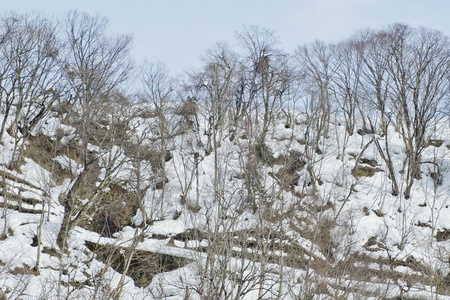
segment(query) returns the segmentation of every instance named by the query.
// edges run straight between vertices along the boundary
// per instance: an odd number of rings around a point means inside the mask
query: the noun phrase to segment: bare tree
[[[355,126],[357,113],[362,111],[359,99],[360,76],[361,76],[362,63],[361,56],[359,55],[355,46],[356,41],[350,39],[337,44],[334,48],[334,55],[332,62],[334,66],[333,69],[336,71],[331,75],[332,87],[332,91],[339,107],[339,111],[343,114],[346,126],[346,130],[349,135],[353,135]]]
[[[321,116],[315,120],[318,136],[328,137],[329,126],[331,114],[330,90],[331,78],[332,75],[335,71],[332,63],[333,53],[333,46],[319,41],[312,42],[314,43],[297,48],[295,52],[295,60],[299,67],[299,71],[302,77],[306,77],[304,82],[308,85],[309,95],[311,96],[311,100],[317,102],[313,105],[319,110]],[[318,147],[318,140],[316,145]]]
[[[201,235],[194,237],[200,240],[205,239],[209,242],[204,254],[198,254],[198,272],[199,280],[197,284],[191,285],[191,289],[197,293],[203,298],[214,299],[240,299],[251,291],[256,289],[261,277],[260,256],[259,249],[252,240],[254,232],[257,239],[259,232],[255,232],[249,229],[241,229],[244,222],[246,195],[242,192],[244,181],[237,181],[221,180],[217,185],[221,198],[219,202],[205,201],[197,215],[193,216],[194,224],[198,218],[200,222],[198,228]],[[236,158],[232,155],[225,155],[220,157],[220,178],[227,178],[236,171],[230,168],[231,161]]]
[[[46,220],[45,215],[46,210],[45,209],[45,205],[47,205],[50,211],[52,192],[52,185],[53,183],[51,178],[49,178],[49,174],[44,171],[42,171],[40,175],[40,179],[42,187],[41,211],[39,223],[37,227],[37,231],[36,235],[37,239],[37,251],[36,264],[34,270],[38,275],[40,271],[41,245],[43,226]]]
[[[65,58],[63,67],[64,77],[70,88],[71,99],[81,112],[74,120],[79,138],[82,144],[80,151],[82,164],[84,169],[76,179],[62,202],[65,208],[64,219],[58,238],[59,245],[63,250],[68,230],[70,230],[86,209],[93,204],[100,195],[99,192],[120,167],[123,162],[121,150],[117,151],[112,147],[118,142],[112,144],[109,140],[115,138],[111,135],[99,135],[98,131],[104,121],[109,123],[108,117],[115,111],[111,102],[113,92],[129,77],[132,66],[128,51],[131,40],[130,36],[108,36],[106,33],[108,21],[98,16],[92,17],[87,14],[73,11],[68,14],[66,23]],[[99,186],[95,187],[90,199],[90,204],[77,208],[77,199],[87,191],[82,189],[97,177],[101,160],[106,163],[106,172]],[[106,145],[106,157],[101,159],[100,155],[92,154],[88,146],[90,142],[95,142],[100,149]],[[124,136],[120,135],[119,139],[124,140]],[[76,211],[77,218],[73,218]]]
[[[267,29],[256,26],[245,26],[243,31],[237,34],[238,39],[242,45],[245,51],[245,60],[244,64],[249,74],[246,79],[250,105],[255,112],[256,117],[255,122],[257,127],[260,119],[259,113],[262,105],[263,122],[259,139],[261,143],[264,143],[270,125],[277,112],[284,106],[285,96],[288,90],[292,74],[288,61],[287,55],[276,48],[278,41],[275,33]],[[241,83],[241,89],[244,88]]]
[[[60,197],[60,202],[65,207],[63,222],[57,240],[61,249],[64,249],[68,232],[84,218],[90,214],[95,215],[96,211],[102,206],[101,200],[110,187],[115,184],[124,184],[125,187],[128,180],[133,180],[130,178],[123,178],[121,171],[125,169],[125,165],[129,164],[132,160],[125,153],[125,148],[130,138],[127,131],[131,127],[130,123],[134,115],[129,112],[130,106],[126,99],[112,97],[115,99],[108,101],[109,106],[103,105],[103,111],[104,115],[102,121],[106,122],[107,129],[101,131],[95,135],[89,139],[100,144],[93,146],[94,150],[89,150],[90,160],[86,167],[74,178],[66,193]],[[79,156],[83,157],[84,153],[82,151]],[[88,201],[81,201],[84,199]]]
[[[48,112],[55,101],[60,97],[61,91],[59,63],[61,44],[57,36],[57,26],[50,21],[38,15],[17,15],[13,13],[2,18],[0,38],[2,42],[0,46],[0,94],[2,98],[2,104],[5,114],[0,131],[0,139],[2,139],[8,119],[13,112],[14,119],[9,131],[15,142],[13,155],[10,164],[19,159],[15,154],[20,154],[24,144],[23,139],[27,138],[38,123]]]
[[[159,142],[158,156],[159,156],[158,170],[154,170],[162,173],[159,175],[161,182],[160,217],[164,219],[164,209],[165,187],[167,178],[166,171],[166,163],[169,153],[167,149],[168,144],[168,140],[172,134],[170,126],[169,112],[171,108],[171,103],[173,103],[173,98],[175,91],[175,80],[170,77],[164,65],[160,63],[154,64],[147,64],[144,65],[142,72],[144,87],[144,93],[145,101],[152,105],[157,119],[158,126],[158,138],[156,142]]]
[[[391,74],[389,72],[389,60],[390,58],[388,48],[389,39],[388,34],[384,31],[378,32],[362,32],[357,38],[359,42],[355,44],[363,62],[360,85],[364,101],[368,102],[370,107],[374,107],[374,114],[370,110],[366,112],[364,118],[369,120],[370,125],[369,129],[363,128],[363,133],[369,132],[373,135],[372,140],[374,141],[380,155],[385,162],[387,166],[392,185],[392,194],[396,196],[400,193],[397,181],[397,174],[394,168],[390,152],[390,146],[388,134],[388,126],[391,121],[388,112]],[[375,136],[378,121],[381,122],[381,134],[384,138],[384,145],[380,144],[379,139]]]
[[[234,78],[236,71],[236,56],[226,44],[218,44],[209,50],[203,59],[205,63],[204,70],[198,74],[193,75],[191,79],[193,83],[194,98],[195,98],[204,112],[206,122],[206,134],[208,138],[206,146],[206,156],[213,152],[214,158],[214,202],[220,201],[221,197],[218,186],[222,179],[219,172],[219,150],[224,132],[228,125],[227,119],[233,95],[235,82]]]
[[[98,116],[98,105],[105,99],[123,82],[129,78],[133,66],[129,57],[130,36],[107,36],[108,21],[98,15],[93,17],[85,13],[73,11],[67,15],[65,34],[65,56],[63,72],[70,89],[70,101],[74,102],[80,110],[78,124],[78,129],[80,137],[84,144],[83,166],[88,166],[89,162],[87,150],[87,144],[91,136],[91,132],[95,127],[95,121]]]
[[[406,180],[405,198],[409,198],[414,180],[421,177],[421,155],[426,145],[426,140],[430,129],[434,128],[433,124],[443,117],[442,110],[450,104],[450,82],[449,77],[450,63],[449,40],[442,33],[432,30],[421,28],[414,30],[404,25],[396,24],[390,28],[390,42],[389,47],[391,60],[389,66],[389,70],[392,80],[392,107],[396,114],[395,125],[402,137],[406,150],[408,164]]]
[[[377,120],[381,120],[381,135],[384,136],[387,134],[387,112],[389,97],[389,86],[391,78],[389,71],[389,54],[388,45],[389,39],[388,35],[385,31],[373,32],[362,32],[356,36],[356,41],[355,46],[363,62],[363,66],[361,72],[360,88],[363,99],[370,104],[374,108],[376,113],[373,117],[368,110],[365,115],[372,118],[372,125],[376,128]],[[372,127],[367,129],[371,131]],[[363,131],[367,131],[365,127]]]

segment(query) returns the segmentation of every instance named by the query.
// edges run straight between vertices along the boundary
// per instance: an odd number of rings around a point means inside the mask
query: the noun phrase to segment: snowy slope
[[[247,151],[253,142],[248,137],[240,136],[232,140],[226,135],[222,136],[217,151],[206,155],[207,136],[199,133],[206,131],[206,120],[200,119],[197,133],[190,129],[175,133],[167,143],[171,156],[166,162],[166,182],[163,190],[156,187],[160,173],[146,159],[141,162],[144,191],[143,206],[136,209],[128,224],[109,236],[93,231],[89,218],[75,226],[68,234],[67,250],[59,248],[57,240],[64,217],[63,199],[84,169],[74,156],[55,153],[52,160],[64,176],[58,178],[45,166],[27,156],[37,144],[28,143],[21,165],[15,169],[6,167],[12,156],[13,137],[6,133],[0,148],[0,173],[7,189],[2,189],[0,232],[7,233],[0,242],[0,290],[7,299],[85,299],[109,297],[121,287],[121,299],[200,299],[199,288],[222,288],[240,299],[257,299],[262,289],[264,299],[273,299],[280,295],[285,299],[314,295],[318,299],[344,298],[354,299],[404,296],[429,299],[450,299],[450,288],[448,284],[450,240],[450,131],[449,125],[444,123],[432,139],[444,141],[439,145],[429,145],[423,153],[423,161],[438,161],[441,168],[441,180],[436,184],[432,174],[434,165],[426,162],[421,166],[422,178],[415,181],[410,199],[391,195],[388,169],[373,142],[364,152],[359,165],[376,170],[372,176],[353,176],[356,159],[370,139],[384,137],[358,134],[346,137],[344,125],[332,124],[329,137],[320,139],[320,151],[310,151],[308,143],[303,140],[305,129],[300,114],[293,128],[285,128],[283,119],[278,119],[271,129],[266,144],[273,154],[274,163],[255,162],[260,192],[253,198],[249,197],[247,171],[254,161]],[[105,150],[92,144],[89,149],[100,157],[98,177],[90,183],[103,188],[102,182],[107,177],[125,190],[132,190],[131,170],[137,166],[118,145]],[[155,264],[154,276],[140,286],[132,276],[122,277],[123,264],[114,265],[115,256],[124,257],[131,249],[143,257],[148,253],[152,260],[177,258],[178,267],[162,267]],[[75,129],[54,114],[43,121],[34,134],[68,145],[75,139]],[[388,129],[393,160],[399,183],[405,182],[404,174],[400,174],[405,157],[402,140],[392,127]],[[289,157],[305,162],[292,171],[289,185],[282,175]],[[141,137],[154,118],[136,120],[133,134]],[[222,274],[224,279],[215,285],[204,284],[205,274]],[[114,255],[99,254],[108,245],[117,250]],[[112,175],[107,172],[112,156],[115,160]],[[308,166],[319,180],[312,184]],[[147,138],[149,144],[158,136],[150,131]],[[142,208],[149,219],[145,227]],[[214,176],[220,176],[220,184],[215,185]],[[213,196],[218,190],[222,198],[217,199]],[[101,192],[113,191],[112,185]],[[89,203],[89,195],[81,203]],[[210,264],[213,257],[219,264]],[[208,264],[218,269],[207,269]],[[37,239],[40,230],[40,248]],[[123,206],[129,205],[124,197]],[[38,250],[40,254],[37,271]]]

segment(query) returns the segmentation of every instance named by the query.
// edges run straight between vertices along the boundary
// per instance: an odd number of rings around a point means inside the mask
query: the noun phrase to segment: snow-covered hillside
[[[162,65],[146,63],[134,74],[129,52],[131,37],[107,35],[107,21],[74,11],[60,24],[39,16],[13,14],[1,17],[0,36],[0,299],[397,299],[450,299],[450,40],[437,31],[396,24],[379,31],[365,31],[335,45],[317,41],[297,48],[292,55],[278,49],[276,35],[269,30],[250,25],[236,35],[242,48],[239,52],[220,42],[203,55],[204,66],[174,79]]]
[[[265,298],[275,298],[279,292],[284,299],[308,293],[329,297],[362,298],[393,297],[402,293],[411,297],[431,298],[439,292],[442,300],[449,289],[444,277],[449,271],[448,261],[450,208],[449,203],[450,127],[443,123],[424,152],[423,161],[439,161],[442,178],[436,183],[432,164],[422,165],[422,178],[415,182],[410,199],[390,194],[389,174],[373,142],[365,149],[359,160],[360,173],[355,174],[355,164],[363,149],[375,136],[370,134],[345,137],[345,128],[337,119],[330,129],[330,136],[320,140],[320,151],[309,152],[313,157],[305,158],[309,146],[304,139],[305,125],[303,113],[297,113],[292,128],[284,128],[285,120],[279,119],[270,129],[265,149],[271,159],[253,161],[248,152],[250,139],[239,133],[236,139],[223,138],[217,153],[205,154],[198,145],[207,143],[207,135],[197,135],[190,128],[173,136],[169,141],[170,157],[166,159],[166,176],[164,204],[157,184],[155,167],[143,158],[140,164],[148,185],[142,203],[147,215],[144,226],[142,212],[125,194],[137,183],[131,172],[133,161],[121,150],[111,146],[108,153],[91,144],[92,152],[105,160],[99,162],[99,171],[89,184],[100,188],[110,165],[120,165],[109,178],[111,184],[101,192],[107,195],[116,184],[122,186],[111,197],[119,196],[105,205],[115,205],[108,215],[101,214],[103,202],[99,200],[94,210],[86,210],[92,218],[81,221],[68,232],[66,249],[61,249],[57,241],[64,217],[64,206],[61,201],[84,171],[70,145],[76,145],[73,128],[54,113],[42,121],[27,144],[20,164],[12,170],[4,165],[11,159],[13,138],[6,133],[2,146],[3,167],[1,171],[6,193],[2,192],[2,219],[0,230],[7,233],[0,243],[1,279],[2,292],[6,298],[35,299],[63,297],[88,299],[93,297],[102,298],[120,289],[122,299],[168,298],[175,299],[197,299],[200,287],[211,288],[215,284],[242,299],[256,299],[262,286]],[[405,155],[398,133],[389,127],[394,167],[401,170]],[[256,164],[259,194],[253,199],[249,199],[247,179],[251,163]],[[139,136],[156,118],[138,118],[130,120]],[[214,163],[219,164],[221,198],[214,202]],[[44,140],[55,148],[46,161],[40,153]],[[122,277],[125,261],[132,248],[134,253],[126,276]],[[313,168],[318,183],[311,184],[307,164]],[[123,214],[123,209],[134,204],[133,214]],[[104,227],[100,230],[94,218],[102,218]],[[207,268],[213,258],[218,261],[213,270]],[[193,153],[199,153],[196,167]],[[89,202],[94,194],[81,201]],[[399,173],[399,182],[405,176]],[[204,283],[205,278],[214,282]],[[76,218],[78,210],[70,218]]]

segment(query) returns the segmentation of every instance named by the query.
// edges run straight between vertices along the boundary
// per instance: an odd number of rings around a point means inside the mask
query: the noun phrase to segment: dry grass
[[[141,250],[135,250],[130,265],[127,275],[133,279],[136,286],[141,287],[145,287],[149,285],[154,276],[160,273],[167,272],[180,268],[188,264],[190,261],[184,258],[162,254],[149,252]],[[97,259],[106,263],[109,257],[114,257],[111,265],[113,269],[120,273],[123,272],[126,255],[128,249],[109,245],[101,245],[86,241],[85,244],[90,250],[97,254]],[[122,250],[126,250],[124,254],[120,254]]]
[[[91,222],[85,222],[83,227],[96,232],[103,236],[110,237],[115,233],[119,231],[124,227],[132,224],[132,219],[136,212],[137,208],[135,194],[117,185],[111,185],[108,192],[104,193],[96,206],[87,213],[92,216]]]
[[[359,165],[354,169],[353,168],[352,173],[356,178],[363,177],[371,177],[375,175],[375,173],[380,172],[382,172],[383,171],[379,168],[375,168],[367,166],[359,166]]]

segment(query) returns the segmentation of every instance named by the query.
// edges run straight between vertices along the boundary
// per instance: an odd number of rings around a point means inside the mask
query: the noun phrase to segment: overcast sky
[[[132,53],[138,63],[145,58],[150,61],[163,61],[173,73],[200,66],[200,57],[205,50],[219,41],[234,42],[234,33],[242,29],[243,24],[256,25],[276,31],[280,39],[281,47],[289,53],[298,45],[318,39],[330,42],[338,41],[349,36],[358,29],[367,28],[377,29],[396,22],[400,22],[415,26],[424,26],[440,30],[450,37],[450,0],[288,0],[284,1],[248,0],[119,0],[80,0],[76,1],[66,0],[5,0],[2,4],[2,12],[12,10],[21,12],[38,11],[59,17],[71,9],[76,9],[94,14],[98,13],[110,20],[111,31],[115,33],[132,34],[134,38]]]

